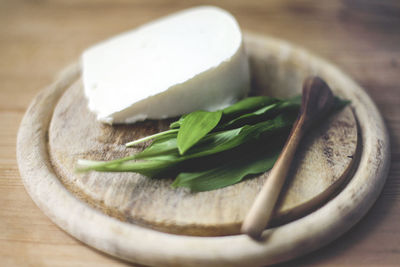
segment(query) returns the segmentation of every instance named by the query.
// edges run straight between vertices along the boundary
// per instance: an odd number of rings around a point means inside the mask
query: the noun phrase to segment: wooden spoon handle
[[[272,169],[266,182],[256,198],[254,203],[246,217],[242,225],[241,232],[255,238],[258,238],[267,225],[270,219],[282,187],[290,167],[294,155],[301,138],[306,130],[311,124],[319,119],[330,110],[334,102],[334,97],[328,85],[320,77],[309,77],[304,81],[303,88],[302,103],[299,116],[294,125],[287,141],[277,161]]]
[[[241,232],[254,238],[258,238],[267,225],[270,219],[280,192],[285,180],[298,145],[302,136],[302,126],[303,120],[297,120],[281,153],[261,190],[255,200],[250,210],[246,216],[241,228]]]

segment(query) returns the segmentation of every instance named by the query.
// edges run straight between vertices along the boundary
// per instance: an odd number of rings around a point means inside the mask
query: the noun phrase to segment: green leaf
[[[269,105],[279,101],[279,99],[266,96],[257,96],[253,97],[248,97],[222,110],[223,113],[222,118],[223,121],[231,120],[233,118],[258,109],[267,105]],[[186,118],[190,113],[181,116],[179,120],[174,122],[170,124],[170,128],[173,129],[179,128],[182,125]]]
[[[276,149],[276,148],[266,153],[259,153],[255,155],[242,155],[234,160],[227,162],[224,164],[214,168],[196,172],[183,172],[178,175],[172,185],[174,187],[186,187],[195,192],[214,190],[238,183],[248,176],[262,173],[272,168],[279,155],[280,148]]]
[[[161,139],[156,140],[145,149],[142,151],[136,154],[136,159],[145,159],[151,157],[157,156],[174,153],[176,156],[180,156],[179,155],[177,147],[177,138],[172,136],[168,136],[170,137],[165,137]]]
[[[184,120],[180,127],[177,137],[177,143],[180,155],[182,155],[216,127],[220,120],[222,115],[222,111],[211,112],[205,111],[196,111],[187,115]]]
[[[242,100],[222,110],[223,112],[224,119],[228,118],[229,119],[233,117],[236,117],[249,112],[259,109],[263,107],[268,106],[279,101],[278,99],[270,97],[264,96],[258,96],[254,97],[249,97]]]
[[[248,125],[235,129],[211,133],[204,137],[202,140],[183,155],[179,155],[176,139],[172,138],[154,142],[148,148],[137,154],[135,158],[138,159],[150,160],[151,158],[169,155],[170,157],[174,157],[182,161],[189,159],[198,158],[222,152],[234,148],[258,138],[261,136],[271,135],[282,130],[289,128],[295,120],[295,117],[285,113],[278,116],[272,120],[264,121],[254,125]]]
[[[165,136],[156,141],[140,153],[124,158],[106,162],[100,161],[92,161],[82,160],[78,162],[78,171],[87,171],[91,170],[111,172],[119,171],[128,171],[137,172],[150,177],[161,175],[176,168],[179,165],[190,160],[202,158],[231,150],[249,142],[256,140],[261,136],[265,137],[270,136],[281,131],[289,128],[295,119],[286,114],[282,114],[274,119],[256,124],[251,126],[247,125],[241,128],[208,134],[199,144],[195,146],[184,155],[179,155],[177,144],[177,140],[173,135]],[[131,161],[139,159],[143,161]]]
[[[276,101],[269,104],[251,112],[238,116],[234,118],[229,121],[227,121],[223,124],[218,126],[218,129],[230,129],[240,127],[246,124],[253,124],[270,119],[279,114],[285,112],[298,112],[301,104],[301,96],[297,96],[288,100],[284,100],[276,102]]]
[[[190,114],[185,114],[180,117],[179,120],[171,123],[170,126],[171,129],[175,129],[180,127],[185,119],[187,115],[191,114],[189,113]]]
[[[108,172],[136,172],[149,177],[177,177],[173,185],[188,187],[193,191],[203,191],[216,189],[236,183],[250,175],[263,172],[271,168],[284,142],[285,137],[296,118],[301,101],[300,97],[284,100],[259,97],[241,101],[221,111],[215,112],[200,111],[182,116],[179,120],[171,125],[174,129],[135,141],[132,144],[151,138],[155,141],[141,152],[124,158],[108,161],[78,160],[77,171],[87,171],[92,170]],[[349,103],[338,99],[336,103],[336,110]],[[183,144],[179,143],[179,134],[182,129],[183,137]]]

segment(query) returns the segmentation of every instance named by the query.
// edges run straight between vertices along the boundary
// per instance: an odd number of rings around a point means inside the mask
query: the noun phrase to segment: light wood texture
[[[217,235],[238,234],[242,222],[262,184],[269,174],[261,175],[255,179],[250,179],[233,186],[211,192],[191,193],[187,190],[170,188],[173,179],[149,179],[134,173],[99,173],[95,172],[80,174],[75,173],[77,159],[93,159],[100,160],[113,159],[139,152],[143,147],[127,149],[124,144],[131,140],[135,140],[168,128],[170,120],[148,121],[131,125],[108,126],[97,122],[94,115],[87,110],[87,102],[84,96],[81,81],[71,80],[72,85],[57,103],[48,133],[51,160],[57,174],[68,189],[85,201],[106,213],[119,219],[171,233],[193,235]],[[288,183],[275,216],[275,224],[291,220],[323,204],[345,180],[355,158],[357,142],[357,127],[350,106],[329,119],[311,133],[305,141],[294,164],[291,182]],[[286,91],[292,90],[290,94],[296,94],[299,86],[295,84],[287,84],[288,88],[281,88]],[[268,83],[258,83],[258,92],[272,83],[282,83],[271,78]],[[251,53],[253,65],[262,65],[255,54]],[[261,75],[269,74],[268,70],[253,73]],[[274,71],[281,66],[270,66]],[[254,46],[248,45],[249,52]],[[252,78],[260,81],[259,77]]]
[[[95,251],[65,233],[48,219],[34,204],[23,187],[17,168],[15,156],[16,133],[25,110],[37,92],[50,83],[58,71],[77,59],[84,48],[109,36],[176,10],[202,3],[216,4],[231,11],[237,18],[244,29],[275,36],[300,45],[336,63],[364,87],[379,107],[387,124],[391,138],[392,162],[388,180],[381,196],[366,217],[349,232],[327,247],[293,262],[293,266],[329,266],[369,265],[382,266],[397,265],[400,260],[400,197],[399,171],[400,131],[400,116],[399,69],[400,63],[399,6],[397,1],[327,1],[316,3],[312,1],[197,1],[88,1],[4,1],[0,2],[0,85],[0,120],[3,126],[0,132],[0,201],[3,205],[0,211],[0,264],[6,266],[124,266],[128,264]]]
[[[302,97],[302,102],[299,115],[294,123],[288,138],[276,162],[270,172],[267,179],[254,201],[254,202],[245,217],[241,227],[241,233],[246,234],[254,238],[258,239],[271,220],[279,195],[282,195],[281,191],[289,172],[288,166],[292,166],[298,157],[294,160],[293,159],[300,143],[307,131],[311,128],[315,130],[317,127],[316,123],[324,117],[328,115],[328,111],[334,106],[334,97],[330,88],[321,78],[310,76],[303,82]],[[313,158],[313,164],[306,167],[313,170],[313,175],[298,178],[302,181],[307,181],[310,176],[316,178],[312,180],[307,184],[307,188],[314,188],[315,184],[319,179],[314,175],[319,175],[317,166],[326,161],[332,161],[325,153],[320,153],[318,157]],[[333,146],[340,146],[344,144],[341,140],[347,140],[345,136],[337,138],[337,143]],[[355,151],[350,156],[342,155],[342,159],[346,158],[355,159]],[[339,128],[346,128],[345,124],[341,124]],[[327,158],[319,163],[319,158]],[[336,123],[331,126],[338,126]],[[300,191],[296,189],[293,191]],[[325,148],[322,152],[326,151]]]
[[[266,37],[247,35],[245,39],[253,74],[275,72],[292,75],[265,75],[256,80],[260,81],[269,76],[269,82],[263,83],[262,89],[267,89],[273,85],[290,95],[298,92],[296,85],[312,74],[319,76],[330,84],[335,94],[351,101],[360,129],[362,138],[361,143],[360,160],[348,184],[332,199],[320,208],[294,221],[265,230],[260,240],[256,241],[245,235],[236,235],[217,237],[198,237],[169,234],[128,223],[124,223],[94,209],[88,207],[87,203],[79,200],[61,182],[50,161],[48,152],[49,128],[53,111],[61,94],[76,80],[79,74],[79,65],[74,65],[65,71],[56,82],[36,97],[26,112],[18,132],[17,147],[17,156],[21,176],[28,193],[45,214],[63,229],[87,244],[117,257],[141,264],[159,266],[173,266],[177,265],[192,266],[233,266],[273,264],[291,259],[314,250],[330,242],[345,232],[361,219],[375,201],[384,185],[389,166],[389,142],[387,133],[381,117],[373,103],[361,88],[337,68],[297,47],[292,46],[286,42]],[[261,69],[253,69],[257,64]]]

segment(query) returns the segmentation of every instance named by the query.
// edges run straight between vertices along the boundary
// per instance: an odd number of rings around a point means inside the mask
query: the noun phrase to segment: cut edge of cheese
[[[110,115],[113,117],[99,118],[102,122],[127,123],[131,123],[148,119],[162,119],[179,116],[197,110],[213,111],[221,109],[233,104],[246,96],[250,88],[250,76],[248,63],[246,54],[241,51],[228,60],[215,67],[208,70],[184,82],[171,87],[167,90],[158,94],[150,96],[138,102],[133,106]],[[182,99],[185,103],[180,103],[178,108],[175,99]],[[187,91],[186,87],[196,88],[196,91]],[[164,110],[163,114],[159,115],[158,110]],[[245,50],[242,44],[240,50]],[[129,114],[136,114],[133,116],[129,116]]]
[[[151,22],[129,32],[121,34],[87,49],[82,56],[84,90],[89,109],[96,114],[99,121],[110,124],[117,123],[131,123],[148,119],[161,119],[174,117],[200,109],[212,111],[226,107],[246,96],[250,88],[250,74],[248,60],[244,47],[242,35],[238,24],[232,15],[220,8],[209,6],[203,6],[179,12]],[[155,29],[166,27],[164,24],[178,25],[176,30],[180,31],[179,24],[190,16],[211,16],[216,17],[232,29],[234,43],[230,47],[232,55],[226,56],[230,52],[222,51],[225,56],[218,61],[205,67],[201,66],[197,74],[194,70],[182,79],[177,79],[183,77],[175,73],[176,78],[174,82],[168,81],[168,77],[165,77],[164,90],[150,90],[145,97],[130,100],[128,90],[134,90],[133,94],[138,93],[139,88],[131,88],[132,84],[127,84],[127,91],[122,90],[118,93],[125,93],[128,97],[120,96],[120,107],[108,105],[107,101],[114,101],[113,97],[119,100],[115,95],[114,88],[124,83],[124,79],[129,81],[130,73],[112,73],[112,71],[123,68],[120,61],[124,59],[121,55],[115,54],[118,58],[113,62],[113,51],[106,51],[112,46],[118,45],[125,47],[117,41],[133,42],[129,38],[148,33],[153,34]],[[158,72],[154,72],[154,79],[163,78]],[[96,84],[94,76],[97,70],[100,77]],[[197,55],[196,59],[202,65],[202,55]],[[107,74],[122,78],[113,80]],[[152,82],[145,80],[140,83],[146,85]],[[164,71],[168,72],[168,66],[164,66]],[[133,51],[133,60],[137,54]],[[144,78],[138,76],[138,81]],[[114,64],[103,65],[110,62]],[[158,47],[162,52],[163,47]],[[225,32],[220,34],[230,34]],[[194,39],[199,37],[194,35]],[[200,27],[199,31],[204,30]],[[187,71],[184,67],[183,72]],[[148,54],[152,55],[148,50]],[[103,90],[95,90],[99,88]]]

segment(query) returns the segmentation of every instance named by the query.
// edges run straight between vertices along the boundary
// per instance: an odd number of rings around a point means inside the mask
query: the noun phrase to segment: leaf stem
[[[173,133],[178,133],[179,129],[172,129],[165,131],[161,132],[148,136],[126,143],[125,146],[128,147],[134,146],[138,144],[149,140],[152,139],[165,135]]]
[[[112,165],[118,165],[126,161],[134,160],[136,156],[137,155],[132,155],[126,157],[108,161],[99,161],[91,160],[79,159],[77,162],[77,166],[76,170],[79,172],[85,172],[91,170],[99,170]]]

